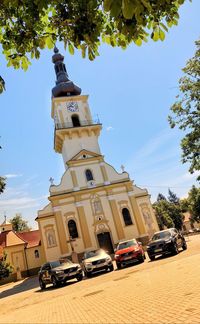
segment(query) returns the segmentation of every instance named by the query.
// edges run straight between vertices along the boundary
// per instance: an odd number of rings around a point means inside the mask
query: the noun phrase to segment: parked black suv
[[[147,252],[149,257],[151,261],[153,261],[157,255],[164,255],[169,253],[174,254],[172,255],[178,254],[180,246],[184,250],[188,249],[187,248],[187,244],[183,235],[174,228],[169,229],[157,232],[154,234],[147,246]]]
[[[83,277],[81,265],[73,263],[69,260],[67,258],[64,262],[60,261],[56,261],[45,263],[41,268],[38,274],[39,276],[39,284],[41,289],[45,289],[46,285],[46,284],[50,284],[52,283],[54,287],[57,287],[58,285],[75,278],[79,281],[81,281]]]

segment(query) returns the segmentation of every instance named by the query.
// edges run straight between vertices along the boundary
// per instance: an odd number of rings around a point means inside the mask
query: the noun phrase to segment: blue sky
[[[182,74],[181,68],[185,66],[186,61],[193,56],[195,49],[194,41],[199,37],[199,22],[200,0],[193,0],[192,4],[188,1],[181,9],[179,25],[169,31],[164,42],[155,42],[151,41],[140,47],[132,45],[125,51],[104,45],[100,49],[100,55],[93,63],[87,59],[82,59],[79,51],[73,56],[64,51],[62,44],[56,44],[65,56],[65,61],[70,79],[82,88],[82,94],[89,94],[89,102],[91,111],[94,118],[98,115],[103,125],[103,129],[99,140],[102,153],[105,157],[106,162],[110,163],[119,171],[122,163],[136,185],[147,188],[153,202],[159,192],[167,195],[168,187],[180,197],[186,196],[192,185],[198,185],[195,179],[197,175],[191,175],[187,172],[188,166],[181,164],[180,140],[183,134],[177,129],[170,129],[167,120],[170,108],[178,92],[178,81]],[[6,61],[1,54],[0,59],[0,71],[6,82],[6,92],[0,95],[1,127],[0,134],[0,144],[3,148],[0,152],[0,175],[7,175],[7,187],[5,191],[0,197],[0,222],[2,221],[5,211],[8,219],[12,218],[16,213],[21,213],[33,228],[38,227],[34,220],[37,215],[37,210],[43,208],[48,202],[49,184],[49,178],[53,176],[55,184],[59,183],[64,170],[62,156],[53,151],[53,138],[54,128],[53,121],[50,116],[51,108],[51,90],[54,85],[55,77],[53,65],[51,61],[52,51],[46,50],[41,53],[41,60],[35,60],[27,72],[6,67]]]

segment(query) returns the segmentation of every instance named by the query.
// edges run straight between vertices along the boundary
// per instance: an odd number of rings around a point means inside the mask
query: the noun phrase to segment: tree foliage
[[[157,200],[153,205],[153,206],[158,223],[160,229],[164,229],[165,227],[169,228],[171,227],[175,227],[179,230],[181,230],[183,225],[183,219],[184,217],[182,211],[182,207],[179,199],[176,195],[176,194],[169,190],[168,200],[164,195],[160,194],[159,193]]]
[[[184,163],[188,162],[190,165],[189,170],[190,174],[200,170],[200,40],[196,41],[197,50],[193,58],[188,61],[183,71],[185,75],[179,80],[179,87],[180,93],[177,97],[177,101],[172,105],[171,110],[173,114],[172,116],[169,116],[169,121],[172,128],[177,126],[186,133],[181,141],[182,155],[182,162]],[[198,176],[198,180],[200,181],[200,176]]]
[[[28,222],[24,220],[23,219],[21,215],[22,214],[16,214],[10,221],[11,225],[12,223],[13,229],[13,230],[17,232],[29,231],[32,229],[27,225],[28,223]]]
[[[12,272],[13,271],[13,267],[6,261],[7,257],[7,255],[4,250],[2,258],[0,260],[0,281],[3,278],[5,278],[9,276]]]
[[[3,192],[5,188],[6,184],[5,179],[6,181],[5,177],[0,176],[0,194],[3,193]],[[0,86],[0,94],[1,92],[1,84]],[[0,84],[1,82],[1,76],[0,78]],[[0,148],[1,149],[2,149],[1,145]]]
[[[98,48],[101,41],[113,46],[118,46],[124,49],[132,42],[139,46],[150,37],[155,41],[161,40],[165,40],[165,34],[171,26],[178,24],[179,15],[177,10],[186,0],[161,0],[157,1],[151,0],[0,0],[0,43],[9,66],[26,70],[30,64],[30,59],[36,58],[40,58],[40,51],[45,48],[52,49],[56,41],[62,41],[72,55],[75,48],[81,51],[84,58],[87,54],[91,61],[98,55]],[[4,88],[4,81],[0,77],[0,93]]]
[[[169,202],[171,202],[173,204],[180,204],[180,200],[174,192],[172,192],[169,188],[168,193],[169,193],[168,198]]]
[[[192,186],[192,189],[189,191],[187,201],[188,209],[191,215],[191,221],[194,222],[200,222],[200,188],[196,188],[195,186]]]
[[[6,185],[5,178],[0,176],[0,194],[3,193],[4,190]]]

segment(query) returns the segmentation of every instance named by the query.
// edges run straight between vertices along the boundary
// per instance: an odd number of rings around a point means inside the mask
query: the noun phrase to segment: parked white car
[[[102,249],[98,249],[96,250],[92,250],[84,253],[83,260],[83,269],[86,277],[90,277],[95,273],[103,270],[106,271],[113,271],[114,268],[113,265],[111,257]]]

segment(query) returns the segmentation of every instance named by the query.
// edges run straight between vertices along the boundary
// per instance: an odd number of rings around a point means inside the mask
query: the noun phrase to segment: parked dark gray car
[[[174,255],[178,253],[180,247],[184,250],[188,249],[187,248],[187,244],[183,235],[174,228],[170,228],[170,229],[163,230],[155,233],[154,234],[147,246],[147,251],[149,258],[153,261],[157,255],[164,255],[170,253]]]
[[[38,274],[39,276],[39,284],[41,288],[41,289],[45,289],[46,285],[49,284],[53,284],[54,287],[56,287],[60,284],[64,283],[69,280],[77,278],[76,279],[79,281],[81,281],[83,277],[81,265],[73,263],[70,260],[66,259],[65,262],[59,261],[54,261],[46,263],[42,266]]]

